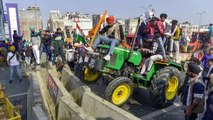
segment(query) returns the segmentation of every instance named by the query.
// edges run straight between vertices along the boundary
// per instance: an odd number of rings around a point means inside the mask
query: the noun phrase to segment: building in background
[[[8,26],[8,28],[4,29],[8,31],[5,31],[9,33],[9,37],[7,37],[11,40],[10,41],[14,39],[12,39],[13,31],[16,30],[18,34],[20,34],[20,30],[19,17],[18,4],[14,3],[6,3],[6,9],[5,16],[5,20],[7,24],[4,24]]]
[[[24,33],[24,38],[27,40],[31,39],[30,38],[30,31],[29,27],[32,26],[34,26],[36,31],[39,31],[39,29],[43,29],[42,19],[41,12],[39,7],[28,7],[27,9],[23,9],[19,11],[20,15],[19,13],[20,27],[20,32],[23,33]]]
[[[179,26],[181,29],[182,27],[183,32],[188,32],[186,33],[192,34],[192,32],[198,32],[199,30],[199,25],[194,24],[190,22],[182,22],[184,23],[180,23]]]
[[[91,19],[88,14],[84,14],[76,12],[67,12],[66,14],[62,15],[61,14],[59,11],[50,11],[48,22],[48,27],[51,32],[54,32],[57,28],[61,28],[64,32],[66,30],[64,29],[69,29],[71,31],[74,29],[76,29],[76,24],[77,22],[80,28],[81,28],[85,35],[87,35],[89,30],[92,28],[93,24]]]
[[[5,40],[5,36],[4,25],[4,15],[3,2],[4,1],[0,0],[0,41]]]
[[[136,29],[138,21],[138,19],[134,18],[128,18],[130,19],[126,19],[125,22],[125,31],[129,34],[135,34]]]

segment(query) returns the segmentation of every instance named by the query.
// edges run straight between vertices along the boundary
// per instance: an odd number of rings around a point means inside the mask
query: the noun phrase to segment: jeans
[[[157,39],[160,43],[160,45],[162,49],[163,58],[166,58],[166,54],[163,42],[162,37],[158,37]]]
[[[142,35],[138,35],[137,38],[138,36],[139,44],[139,48],[142,48],[143,43],[143,39]]]
[[[19,80],[22,79],[21,70],[20,69],[20,65],[15,65],[17,66],[10,66],[10,74],[9,79],[12,80],[13,80],[14,69],[15,71],[16,69],[16,72],[19,78]]]
[[[96,49],[97,45],[103,42],[109,45],[110,45],[110,49],[108,54],[112,55],[114,50],[115,46],[119,45],[119,40],[115,39],[113,39],[103,36],[98,36],[92,46],[93,49]]]
[[[48,60],[51,61],[52,54],[51,50],[51,46],[49,45],[44,45],[44,49],[46,53]]]
[[[174,51],[172,50],[175,49],[175,60],[178,60],[179,56],[179,51],[180,53],[179,46],[179,41],[176,41],[172,39],[170,39],[170,52]]]
[[[58,48],[54,50],[53,58],[52,62],[54,66],[55,64],[56,58],[59,54],[60,55],[64,64],[65,60],[65,55],[62,48]]]
[[[141,71],[141,75],[142,74],[146,71],[147,68],[147,71],[150,71],[152,66],[154,62],[154,61],[159,60],[161,60],[163,58],[162,55],[158,54],[157,55],[153,55],[150,57],[146,59]]]

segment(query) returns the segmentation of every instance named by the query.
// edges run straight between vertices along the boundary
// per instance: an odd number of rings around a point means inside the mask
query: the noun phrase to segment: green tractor
[[[105,61],[104,56],[108,53],[109,47],[108,45],[99,45],[95,52],[92,53],[88,52],[84,62],[79,65],[77,71],[77,77],[82,81],[87,84],[91,84],[97,82],[101,76],[105,80],[109,81],[106,89],[104,94],[104,98],[110,102],[117,106],[121,106],[125,104],[131,97],[133,93],[134,88],[142,86],[150,88],[150,95],[153,99],[155,104],[161,107],[165,107],[171,105],[174,101],[177,95],[178,90],[181,82],[180,79],[180,71],[182,71],[182,68],[180,64],[173,62],[166,62],[156,61],[153,65],[149,73],[145,76],[139,76],[140,70],[139,66],[142,60],[142,56],[141,52],[136,51],[132,50],[134,49],[134,43],[131,50],[119,46],[115,48],[112,56],[111,57],[110,61]],[[135,36],[133,44],[136,38]]]

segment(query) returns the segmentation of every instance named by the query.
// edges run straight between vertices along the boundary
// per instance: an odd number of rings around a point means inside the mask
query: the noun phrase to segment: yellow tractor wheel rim
[[[84,80],[89,81],[93,81],[97,80],[99,76],[98,72],[95,71],[90,69],[91,68],[86,67],[84,70]]]
[[[178,83],[179,85],[178,80],[179,79],[175,76],[172,76],[174,77],[171,77],[167,84],[166,93],[166,99],[169,100],[173,99],[174,98],[176,94],[178,89]]]
[[[112,100],[113,104],[117,105],[121,105],[123,103],[129,98],[131,91],[130,86],[128,84],[124,84],[119,86],[114,90],[114,91],[112,95]]]

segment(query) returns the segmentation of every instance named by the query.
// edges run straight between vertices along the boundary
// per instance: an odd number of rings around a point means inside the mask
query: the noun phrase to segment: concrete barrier
[[[96,119],[92,117],[87,113],[73,101],[71,101],[69,97],[65,96],[63,97],[62,97],[60,102],[59,105],[58,116],[57,120],[94,120]]]
[[[120,108],[116,106],[112,105],[113,104],[109,102],[90,92],[85,92],[83,97],[82,104],[82,108],[98,120],[140,120],[140,119],[131,114]]]
[[[41,106],[42,105],[37,105],[32,108],[32,110],[33,108],[31,120],[49,120],[45,113],[44,112]]]
[[[91,92],[90,88],[80,81],[69,69],[65,68],[64,68],[62,72],[61,82],[62,82],[66,89],[74,99],[75,102],[79,105],[81,105],[82,101],[82,97],[85,91]]]
[[[83,83],[66,67],[65,66],[60,76],[53,66],[49,65],[46,66],[51,69],[47,69],[41,68],[37,73],[38,82],[39,84],[42,97],[43,105],[46,108],[44,109],[49,115],[50,113],[49,118],[55,120],[67,120],[71,119],[76,120],[95,120],[93,119],[102,120],[139,120],[139,118],[138,118],[133,115],[114,105],[100,97],[91,92],[90,88]]]
[[[74,99],[70,94],[65,88],[61,81],[56,77],[57,72],[53,69],[48,70],[48,73],[46,69],[42,69],[39,71],[37,71],[37,74],[41,92],[42,93],[43,103],[47,111],[49,111],[50,117],[50,119],[56,120],[60,118],[62,120],[61,118],[63,118],[63,120],[67,120],[65,119],[64,118],[64,113],[61,111],[66,111],[70,113],[73,116],[77,116],[74,114],[78,113],[79,115],[83,115],[87,117],[85,118],[92,118],[89,114],[84,111],[79,105],[74,102]],[[73,108],[68,107],[71,106],[75,106],[75,109]],[[62,97],[66,97],[66,99],[64,98],[62,102]],[[78,120],[77,118],[76,120]],[[51,86],[53,87],[50,87]],[[52,91],[53,90],[55,91]]]

